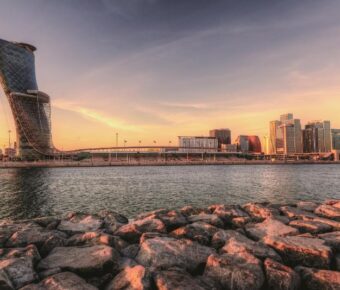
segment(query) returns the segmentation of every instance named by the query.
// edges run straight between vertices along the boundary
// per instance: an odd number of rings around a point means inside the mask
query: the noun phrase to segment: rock
[[[195,272],[200,271],[202,267],[204,267],[207,258],[210,254],[215,253],[213,249],[203,246],[196,242],[185,239],[177,240],[173,238],[158,237],[151,239],[149,239],[142,243],[140,250],[136,258],[137,262],[147,267],[153,266],[152,267],[164,269],[168,269],[172,267],[179,267],[185,269],[190,272]]]
[[[183,227],[179,228],[175,230],[170,233],[170,236],[177,238],[185,238],[196,241],[203,245],[209,245],[211,240],[211,238],[219,229],[209,224],[202,222],[194,222],[196,223],[189,224]]]
[[[30,245],[24,248],[8,248],[0,249],[0,260],[10,259],[14,258],[27,257],[32,259],[33,264],[36,264],[41,258],[39,253],[37,249],[34,245]]]
[[[223,205],[219,205],[214,209],[213,214],[217,215],[223,222],[227,224],[231,224],[233,219],[236,218],[240,218],[245,219],[245,218],[249,219],[249,215],[245,212],[238,206],[231,206]]]
[[[211,244],[215,249],[219,249],[225,245],[226,241],[234,237],[241,237],[242,235],[242,234],[234,230],[220,230],[214,234],[212,238]]]
[[[96,245],[98,246],[84,247],[58,247],[52,250],[52,251],[46,258],[42,259],[38,265],[38,269],[41,271],[57,268],[64,270],[71,271],[81,275],[89,275],[102,274],[108,271],[114,271],[118,266],[119,254],[113,248],[103,245]]]
[[[232,219],[231,224],[236,227],[243,228],[247,223],[251,222],[251,218],[249,217],[236,217]]]
[[[60,273],[63,271],[59,268],[55,268],[51,269],[44,271],[38,273],[39,277],[41,280],[58,273]]]
[[[86,282],[99,289],[104,289],[104,288],[114,277],[115,276],[111,273],[106,273],[106,274],[99,276],[94,276],[87,279]]]
[[[268,236],[263,239],[264,243],[273,248],[280,254],[283,259],[285,263],[292,266],[301,265],[309,267],[324,268],[329,268],[330,266],[332,251],[330,247],[326,246],[324,241],[320,239],[315,238],[295,237],[294,236],[288,237]]]
[[[166,233],[166,228],[164,224],[161,220],[157,219],[153,219],[145,218],[146,219],[138,220],[134,221],[126,225],[120,227],[115,233],[115,235],[119,236],[130,243],[133,243],[138,242],[142,234],[146,232],[153,232]]]
[[[309,217],[307,218],[312,218],[316,217],[316,215],[310,212],[305,211],[300,208],[289,206],[283,206],[279,208],[283,214],[292,219],[303,219]]]
[[[165,214],[161,214],[159,215],[159,219],[164,223],[167,229],[167,231],[171,231],[178,228],[183,226],[187,224],[187,220],[180,212],[173,210],[174,211],[170,211]]]
[[[104,290],[123,290],[127,289],[136,290],[147,290],[151,289],[151,284],[150,280],[151,276],[150,272],[147,269],[140,265],[138,265],[131,267],[127,267],[116,276],[107,286]]]
[[[340,199],[329,199],[325,201],[324,204],[329,205],[340,208]]]
[[[130,245],[125,248],[121,251],[121,254],[125,257],[127,257],[131,259],[135,259],[135,258],[137,255],[139,251],[140,247],[140,245],[138,244],[133,244],[131,245]]]
[[[340,271],[340,254],[337,254],[335,257],[335,267],[337,271]]]
[[[48,236],[40,249],[40,252],[43,257],[47,256],[53,249],[57,247],[61,247],[65,245],[66,241],[66,239],[65,238],[60,236],[61,235],[50,235],[49,238]]]
[[[317,208],[319,204],[315,203],[316,202],[306,201],[301,201],[297,203],[297,207],[302,210],[304,211],[313,212]]]
[[[59,223],[60,221],[60,219],[54,216],[49,216],[47,217],[43,217],[35,218],[29,221],[29,222],[33,222],[45,228],[53,223],[54,224]]]
[[[33,258],[29,257],[22,257],[18,258],[11,258],[3,260],[0,260],[0,270],[4,271],[13,284],[14,288],[20,288],[28,284],[33,282],[38,279],[38,276],[34,270]]]
[[[233,254],[224,254],[220,256],[213,254],[208,257],[207,264],[204,272],[204,276],[208,277],[215,281],[224,289],[250,289],[254,290],[261,289],[264,283],[264,275],[262,270],[260,261],[250,254],[243,252],[245,253]]]
[[[200,222],[204,222],[214,226],[217,227],[222,228],[224,227],[224,223],[223,222],[217,215],[211,214],[201,214],[197,215],[193,215],[187,218],[190,223]]]
[[[5,271],[1,270],[0,271],[0,289],[5,290],[14,290],[14,288],[11,281],[10,280]]]
[[[102,227],[103,223],[103,222],[100,218],[93,215],[88,215],[77,213],[79,214],[72,214],[70,215],[68,220],[62,220],[58,226],[58,230],[62,231],[70,235],[80,233],[95,231]]]
[[[323,223],[331,226],[333,230],[340,231],[340,222],[334,220],[326,219],[328,218],[316,217],[312,218],[304,217],[303,220],[310,220]]]
[[[340,221],[340,208],[329,205],[322,204],[316,208],[314,212],[318,215],[323,217],[338,221]]]
[[[238,254],[236,253],[247,252],[255,256],[260,259],[270,258],[281,262],[281,257],[272,249],[264,244],[260,242],[255,242],[240,234],[237,234],[227,239],[225,244],[221,250],[221,253]]]
[[[248,203],[242,206],[242,207],[248,214],[257,219],[262,220],[263,220],[270,217],[279,216],[279,212],[277,209],[265,206],[265,205],[258,203]]]
[[[168,237],[168,234],[155,232],[145,232],[147,233],[143,233],[140,239],[140,242],[139,243],[141,244],[148,239],[152,239],[156,237]]]
[[[157,271],[154,275],[154,279],[157,289],[168,290],[174,290],[172,289],[181,290],[210,290],[217,289],[213,284],[208,282],[203,279],[195,278],[191,276],[191,275],[180,269],[170,269],[172,270]]]
[[[25,287],[20,290],[67,290],[97,290],[97,288],[89,284],[84,280],[75,274],[70,272],[62,272],[49,277],[37,284],[32,284]]]
[[[2,223],[4,224],[0,224],[0,247],[4,247],[7,241],[13,234],[15,232],[20,228],[20,226],[16,224],[12,224]]]
[[[266,236],[282,236],[295,235],[300,234],[298,230],[290,226],[288,226],[281,222],[273,218],[267,218],[266,220],[261,223],[254,224],[250,224],[246,225],[245,230],[248,236],[252,238],[252,239],[259,240],[265,237]]]
[[[61,239],[65,238],[65,235],[63,233],[56,231],[49,231],[36,224],[32,223],[27,223],[21,227],[14,233],[11,236],[6,243],[6,247],[24,247],[30,244],[33,244],[40,248],[43,246],[46,240]]]
[[[210,214],[211,212],[210,210],[206,209],[199,208],[195,208],[192,206],[186,206],[182,208],[181,207],[180,212],[181,214],[187,217],[193,215],[198,215],[203,213],[204,214]]]
[[[101,219],[102,218],[104,225],[105,231],[110,234],[114,233],[119,227],[123,225],[128,223],[128,219],[124,216],[118,213],[112,211],[104,210],[103,210],[98,213],[98,215]]]
[[[264,263],[265,272],[267,280],[268,290],[296,290],[300,289],[301,282],[298,274],[294,270],[271,259],[266,259]]]
[[[288,225],[296,228],[302,233],[311,233],[313,234],[324,233],[332,230],[332,227],[329,225],[316,221],[294,220],[288,224]]]
[[[302,279],[304,289],[309,290],[340,290],[340,272],[335,271],[315,269],[303,267],[298,267],[295,269],[299,272]]]
[[[334,232],[326,233],[318,235],[318,237],[324,240],[325,240],[326,244],[327,245],[340,252],[340,231],[336,231]]]

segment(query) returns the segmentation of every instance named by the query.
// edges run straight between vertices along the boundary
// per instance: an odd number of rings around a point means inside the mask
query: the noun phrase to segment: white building
[[[179,143],[179,152],[186,152],[190,153],[199,152],[199,153],[204,152],[216,152],[218,149],[218,139],[214,137],[191,136],[180,136],[178,137]]]

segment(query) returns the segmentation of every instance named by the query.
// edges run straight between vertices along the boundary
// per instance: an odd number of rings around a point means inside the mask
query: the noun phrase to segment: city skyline
[[[286,112],[292,112],[302,120],[302,128],[308,122],[314,120],[331,120],[333,128],[340,128],[340,119],[337,113],[339,105],[339,42],[336,38],[340,25],[336,12],[340,5],[328,0],[321,4],[316,1],[287,1],[281,4],[265,1],[250,4],[243,1],[216,1],[214,5],[203,1],[170,1],[131,1],[129,5],[121,1],[81,1],[75,1],[71,4],[64,1],[51,1],[47,3],[37,0],[28,2],[4,0],[1,5],[0,14],[0,38],[31,43],[37,47],[37,75],[40,87],[53,97],[52,108],[52,132],[55,145],[60,149],[72,149],[93,146],[115,146],[115,134],[119,131],[120,145],[127,139],[129,145],[149,144],[156,140],[158,144],[175,143],[178,135],[206,135],[209,130],[215,128],[231,128],[233,142],[238,135],[268,135],[268,122]],[[14,141],[14,123],[4,94],[1,90],[0,133],[0,147],[8,142],[8,130],[12,131]],[[13,13],[19,16],[15,24],[10,19]]]

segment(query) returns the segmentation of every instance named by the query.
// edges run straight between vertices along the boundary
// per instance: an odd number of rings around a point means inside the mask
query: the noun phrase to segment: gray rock
[[[242,238],[243,235],[237,231],[233,230],[220,230],[214,234],[212,238],[211,244],[215,249],[219,249],[225,245],[226,241],[234,237],[238,237]]]
[[[268,290],[296,290],[300,289],[301,282],[298,274],[292,269],[275,261],[270,259],[266,259],[264,263],[265,272],[267,280]]]
[[[312,218],[304,217],[303,220],[310,220],[326,224],[331,226],[333,230],[338,231],[340,231],[340,222],[334,220],[326,219],[328,218],[316,217]]]
[[[338,221],[340,221],[340,208],[329,205],[322,204],[316,208],[314,212],[318,215],[323,217]]]
[[[62,272],[46,278],[38,284],[34,284],[28,285],[20,290],[77,290],[97,290],[97,288],[89,284],[84,280],[75,274],[70,272]]]
[[[10,259],[23,257],[27,257],[32,259],[33,264],[36,264],[41,258],[39,253],[37,249],[34,245],[30,245],[24,248],[6,248],[0,249],[0,260]]]
[[[290,226],[297,228],[301,233],[310,233],[315,234],[328,232],[332,230],[332,228],[330,225],[316,221],[296,220],[294,220],[290,222],[289,225]]]
[[[220,205],[216,206],[213,212],[213,213],[223,220],[223,222],[227,224],[231,224],[233,219],[236,218],[249,219],[249,215],[238,206],[234,205],[236,206],[229,205],[231,206],[223,205]]]
[[[5,272],[15,288],[20,288],[24,286],[37,280],[38,276],[34,269],[33,259],[30,257],[22,257],[18,258],[12,258],[0,260],[0,270],[3,270]]]
[[[317,216],[316,215],[310,212],[304,210],[300,208],[289,206],[283,206],[279,208],[283,214],[292,219],[303,219],[307,217],[309,218],[313,218]]]
[[[157,289],[168,290],[174,290],[172,289],[181,290],[210,290],[217,289],[212,282],[207,280],[202,277],[193,277],[186,272],[180,269],[169,269],[171,270],[158,271],[153,275],[154,279]]]
[[[238,290],[239,289],[250,289],[254,290],[261,289],[265,280],[260,261],[249,253],[243,252],[244,253],[232,254],[224,254],[219,256],[214,254],[208,257],[207,264],[204,272],[204,276],[208,277],[215,281],[224,289]]]
[[[168,269],[172,267],[180,267],[192,273],[200,270],[205,265],[207,257],[215,251],[213,249],[203,246],[196,242],[185,239],[177,240],[173,238],[158,237],[151,239],[149,239],[142,243],[140,250],[136,258],[137,262],[147,267],[153,266],[152,267],[164,269]]]
[[[140,245],[138,244],[133,244],[128,246],[121,251],[121,254],[125,257],[132,259],[135,259],[139,251],[140,247]]]
[[[207,214],[211,214],[211,211],[208,209],[196,208],[192,206],[186,206],[180,209],[180,213],[187,217],[192,215]]]
[[[71,271],[81,275],[89,275],[102,274],[108,271],[113,271],[118,268],[119,256],[117,251],[110,247],[103,245],[95,245],[97,246],[85,247],[58,247],[52,250],[52,251],[46,258],[42,259],[38,265],[38,269],[41,271],[57,268],[59,268],[65,271]]]
[[[259,203],[248,203],[242,206],[242,208],[250,215],[254,218],[261,220],[262,220],[266,219],[270,217],[278,216],[280,215],[279,211],[275,208],[272,208]]]
[[[336,271],[325,270],[315,269],[303,267],[297,267],[296,270],[300,275],[302,279],[304,289],[309,290],[340,290],[340,272]]]
[[[324,241],[320,239],[315,238],[297,237],[280,237],[268,236],[263,239],[264,243],[273,248],[280,254],[283,259],[285,263],[292,266],[301,265],[309,267],[324,268],[329,269],[332,255],[332,251],[330,247],[326,246]]]
[[[207,223],[201,222],[194,222],[196,223],[189,224],[183,227],[179,228],[175,230],[170,233],[170,236],[177,238],[186,238],[191,240],[196,241],[203,245],[209,245],[212,237],[219,229]]]
[[[336,231],[334,232],[327,233],[321,234],[319,234],[318,237],[326,241],[326,245],[328,245],[337,251],[340,251],[340,231]]]
[[[340,254],[337,254],[335,257],[335,266],[337,271],[340,271]]]
[[[151,274],[147,269],[140,265],[137,265],[132,267],[127,267],[116,276],[107,286],[104,290],[124,290],[128,289],[133,290],[147,290],[151,289]]]
[[[159,219],[145,218],[146,219],[138,220],[134,221],[130,223],[120,227],[114,234],[129,242],[129,243],[133,243],[138,242],[142,234],[148,232],[153,232],[166,233],[166,228],[163,222]]]
[[[319,205],[319,204],[314,202],[308,201],[301,201],[297,203],[297,207],[302,210],[310,212],[314,212],[314,211]]]
[[[222,253],[236,254],[242,252],[247,252],[251,254],[260,259],[270,258],[281,262],[281,257],[272,249],[264,244],[260,242],[255,242],[240,234],[236,232],[233,236],[226,240],[225,244],[221,250],[221,254]]]
[[[4,270],[0,270],[0,289],[5,290],[14,290],[14,287],[13,287],[12,283]]]
[[[128,223],[128,219],[124,216],[118,213],[112,211],[104,210],[103,210],[98,213],[98,215],[101,219],[102,218],[104,225],[105,231],[110,234],[114,233],[119,227],[123,225]]]
[[[58,230],[62,231],[68,234],[75,234],[87,232],[96,231],[100,228],[101,228],[103,224],[103,220],[96,216],[92,215],[89,215],[77,213],[75,214],[70,214],[68,219],[66,220],[62,220],[58,226]]]
[[[187,218],[190,223],[200,222],[204,222],[214,226],[217,227],[222,228],[224,227],[224,223],[223,222],[217,215],[211,214],[206,214],[202,213],[198,215],[194,215],[190,216]]]
[[[252,239],[259,240],[265,237],[266,236],[282,236],[295,235],[299,234],[299,232],[296,228],[289,226],[286,225],[280,221],[279,221],[274,218],[267,218],[266,220],[261,223],[254,224],[250,224],[246,225],[245,230],[248,236],[252,238]]]

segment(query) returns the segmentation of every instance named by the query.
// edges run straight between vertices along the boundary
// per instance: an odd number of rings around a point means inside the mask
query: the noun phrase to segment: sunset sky
[[[0,38],[12,41],[27,42],[36,46],[36,67],[39,89],[49,94],[52,101],[52,128],[54,143],[58,149],[67,149],[115,145],[115,133],[119,132],[120,146],[125,138],[128,145],[136,145],[140,139],[144,145],[151,144],[154,139],[159,144],[177,143],[177,135],[206,135],[211,128],[231,128],[233,141],[240,134],[258,135],[262,137],[268,133],[269,121],[278,118],[280,114],[290,112],[305,123],[311,120],[331,119],[333,128],[340,128],[340,1],[330,0],[317,1],[309,0],[256,0],[162,0],[28,0],[0,0]],[[2,90],[0,90],[0,148],[7,142],[7,129],[14,130],[11,112]]]

